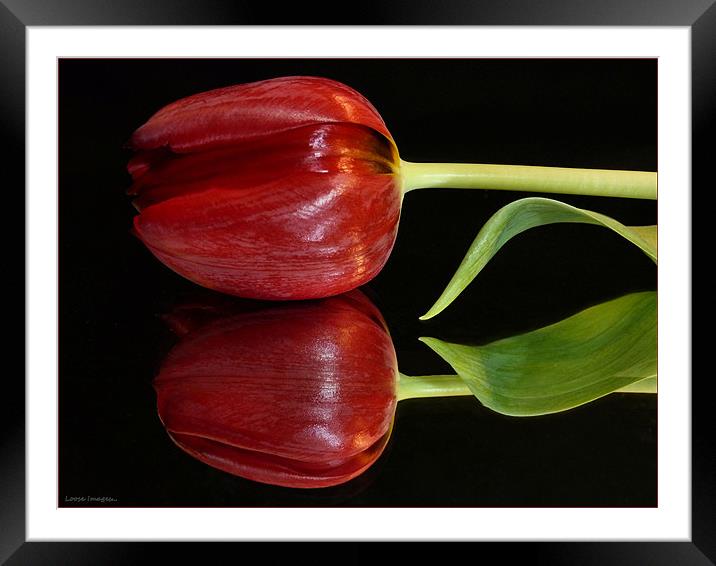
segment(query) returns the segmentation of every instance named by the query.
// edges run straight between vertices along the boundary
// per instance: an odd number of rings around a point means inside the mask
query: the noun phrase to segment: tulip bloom
[[[396,238],[404,192],[427,187],[483,188],[655,198],[655,173],[493,165],[412,163],[400,159],[394,140],[376,109],[361,94],[341,83],[318,77],[284,77],[209,91],[184,98],[161,109],[132,135],[129,146],[136,152],[128,167],[134,181],[129,191],[140,214],[134,219],[134,232],[160,261],[181,275],[205,287],[238,296],[262,299],[307,299],[335,295],[355,288],[371,280],[385,265]]]
[[[260,482],[291,487],[322,487],[343,483],[363,472],[380,456],[390,436],[396,407],[398,374],[395,351],[381,314],[364,296],[357,292],[309,303],[295,303],[222,316],[201,324],[181,314],[170,321],[184,336],[166,358],[154,382],[159,416],[172,440],[183,450],[205,463],[229,473]]]
[[[172,440],[185,452],[209,465],[229,473],[263,483],[300,488],[326,487],[346,482],[368,469],[382,453],[391,435],[397,402],[404,399],[473,394],[457,375],[409,377],[398,372],[395,350],[383,316],[364,294],[357,290],[335,297],[305,302],[237,308],[236,303],[198,303],[176,310],[165,318],[181,340],[166,357],[154,381],[159,416]]]
[[[397,174],[398,159],[395,145],[378,113],[360,94],[336,82],[314,78],[286,78],[221,89],[183,99],[161,110],[134,134],[130,143],[138,152],[128,167],[135,181],[130,191],[141,214],[134,219],[135,233],[163,263],[195,283],[229,294],[260,299],[304,299],[334,295],[358,287],[375,276],[385,264],[396,239],[402,195]]]

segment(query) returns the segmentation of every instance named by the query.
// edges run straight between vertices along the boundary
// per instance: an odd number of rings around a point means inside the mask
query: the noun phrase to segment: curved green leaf
[[[637,246],[656,263],[657,259],[656,226],[628,227],[607,216],[594,212],[577,208],[552,199],[535,197],[517,200],[503,207],[487,221],[476,237],[453,277],[439,298],[426,314],[419,318],[423,320],[434,317],[447,307],[470,283],[504,244],[515,236],[531,228],[550,224],[567,222],[593,224],[611,229]]]
[[[618,390],[637,392],[653,391],[657,367],[657,292],[643,292],[631,294],[591,307],[553,325],[481,346],[453,344],[433,338],[419,338],[451,365],[482,404],[500,413],[516,416],[532,416],[568,410]]]

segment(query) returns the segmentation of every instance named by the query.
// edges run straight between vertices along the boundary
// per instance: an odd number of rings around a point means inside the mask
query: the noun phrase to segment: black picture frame
[[[2,89],[2,130],[5,170],[13,172],[10,183],[24,186],[25,116],[25,35],[27,26],[137,25],[517,25],[602,26],[684,26],[690,28],[692,65],[692,187],[708,188],[709,141],[715,125],[716,71],[712,56],[716,51],[716,6],[713,0],[612,0],[596,3],[575,3],[567,0],[498,2],[485,0],[445,2],[437,8],[426,1],[411,2],[409,10],[384,3],[374,6],[363,3],[362,15],[342,16],[334,10],[320,11],[316,5],[310,12],[289,8],[276,13],[271,7],[242,2],[129,1],[113,4],[84,1],[3,0],[0,4],[0,78]],[[690,542],[558,542],[488,543],[486,550],[499,552],[502,558],[526,559],[553,564],[716,564],[716,459],[713,448],[715,437],[711,407],[710,380],[692,380],[692,533]],[[53,542],[25,542],[25,513],[24,384],[19,375],[8,373],[5,394],[10,401],[2,415],[2,480],[0,484],[0,558],[9,564],[60,563],[82,564],[133,563],[136,558],[167,558],[169,544]],[[203,543],[200,549],[181,547],[185,559],[190,559],[195,551],[205,562],[211,550]],[[357,546],[344,556],[356,562],[371,555],[373,550]]]

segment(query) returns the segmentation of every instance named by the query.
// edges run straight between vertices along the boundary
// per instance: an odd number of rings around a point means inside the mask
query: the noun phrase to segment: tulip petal
[[[382,453],[390,437],[390,432],[386,433],[367,450],[343,460],[320,466],[243,449],[200,437],[169,432],[169,436],[180,448],[199,460],[211,466],[234,475],[255,481],[292,488],[317,488],[328,487],[344,483],[358,476],[374,463]]]
[[[400,213],[400,194],[393,176],[380,174],[360,176],[348,174],[305,173],[240,190],[218,188],[176,197],[148,207],[135,220],[135,232],[157,258],[179,274],[206,287],[230,294],[257,299],[305,299],[337,294],[357,287],[374,277],[386,263],[395,241]]]
[[[337,123],[359,124],[371,128],[392,139],[380,115],[368,100],[351,88],[341,83],[324,78],[299,76],[279,78],[227,87],[200,93],[181,99],[162,108],[132,135],[129,145],[134,149],[154,149],[166,146],[179,153],[193,152],[242,142],[312,124]]]
[[[134,204],[140,211],[150,205],[178,196],[211,188],[244,189],[263,185],[273,180],[282,179],[289,184],[295,174],[310,172],[322,173],[337,172],[356,175],[393,174],[396,161],[394,146],[372,130],[361,126],[341,124],[331,124],[305,127],[266,137],[257,142],[245,143],[195,154],[179,155],[164,151],[149,151],[146,160],[129,167],[135,172],[135,181],[127,193],[138,196]]]

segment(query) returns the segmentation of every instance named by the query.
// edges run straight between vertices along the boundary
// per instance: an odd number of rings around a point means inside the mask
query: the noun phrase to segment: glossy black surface
[[[60,230],[59,505],[74,497],[110,497],[117,506],[656,506],[656,396],[614,395],[566,413],[526,419],[501,416],[480,406],[474,398],[414,400],[399,403],[393,437],[383,457],[364,475],[343,486],[315,491],[296,491],[257,484],[219,472],[188,457],[171,443],[157,417],[151,380],[173,340],[159,315],[199,289],[162,266],[129,232],[134,212],[124,192],[130,181],[124,168],[129,153],[122,148],[132,131],[163,105],[188,94],[227,85],[290,74],[322,75],[345,82],[363,93],[380,111],[404,159],[415,161],[453,161],[648,170],[656,170],[656,61],[631,60],[250,60],[60,60],[59,216]],[[640,251],[612,233],[594,226],[562,225],[535,229],[510,241],[455,303],[431,322],[419,321],[451,276],[480,226],[500,207],[527,194],[490,191],[423,190],[405,196],[397,244],[387,265],[368,288],[391,328],[401,371],[409,375],[446,373],[451,370],[416,338],[424,335],[465,342],[484,342],[551,323],[587,306],[630,292],[656,288],[656,268]],[[551,195],[559,200],[607,214],[628,225],[656,224],[656,202]]]

